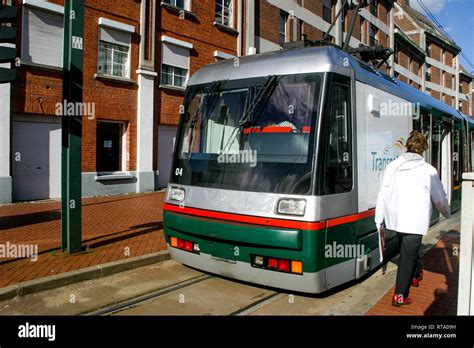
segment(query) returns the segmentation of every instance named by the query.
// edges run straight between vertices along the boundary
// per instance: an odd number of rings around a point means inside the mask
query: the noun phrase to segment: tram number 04
[[[178,176],[182,176],[183,174],[183,168],[176,168],[175,171],[175,175]]]

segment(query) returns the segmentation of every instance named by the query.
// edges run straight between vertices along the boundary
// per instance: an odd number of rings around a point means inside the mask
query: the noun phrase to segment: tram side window
[[[412,117],[413,117],[413,130],[415,130],[420,132],[424,131],[422,129],[422,124],[423,116],[427,117],[427,113],[424,111],[422,111],[418,112],[418,110],[414,110]]]
[[[343,77],[335,76],[328,101],[329,111],[327,123],[329,132],[325,135],[323,151],[324,155],[324,168],[320,173],[323,177],[323,194],[333,194],[346,192],[350,192],[353,186],[352,169],[351,111],[350,96],[350,79]]]
[[[441,145],[443,129],[442,122],[440,119],[433,119],[432,129],[431,164],[431,165],[437,169],[440,176],[441,174]]]
[[[430,124],[431,115],[428,113],[422,112],[422,133],[425,135],[429,145],[427,149],[424,153],[423,155],[427,163],[431,163],[431,148],[430,144],[431,136],[431,122]]]

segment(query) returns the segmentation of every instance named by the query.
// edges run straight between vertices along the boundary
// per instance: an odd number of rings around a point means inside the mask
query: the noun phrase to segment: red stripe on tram
[[[179,206],[168,204],[163,204],[163,210],[174,212],[209,218],[213,218],[223,220],[253,224],[275,227],[289,228],[293,228],[305,230],[318,230],[326,228],[326,222],[309,222],[289,220],[282,219],[266,218],[244,215],[211,211],[200,209]]]
[[[353,222],[375,215],[375,209],[370,210],[325,221],[315,222],[310,222],[260,217],[245,215],[219,212],[187,207],[182,207],[175,205],[165,203],[162,210],[196,216],[238,222],[274,227],[289,228],[295,228],[305,230],[320,230],[325,228]]]
[[[264,127],[262,131],[264,133],[290,133],[292,132],[292,128],[291,127],[283,126],[266,126],[268,127]]]

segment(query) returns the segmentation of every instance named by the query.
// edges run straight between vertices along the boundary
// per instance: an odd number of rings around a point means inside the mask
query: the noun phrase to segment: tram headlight
[[[281,199],[278,203],[278,207],[277,212],[278,214],[291,215],[295,215],[304,216],[305,212],[306,202],[306,200],[302,199]]]
[[[178,201],[179,202],[183,202],[185,198],[185,190],[181,188],[175,187],[171,187],[169,190],[169,194],[168,196],[170,200]]]

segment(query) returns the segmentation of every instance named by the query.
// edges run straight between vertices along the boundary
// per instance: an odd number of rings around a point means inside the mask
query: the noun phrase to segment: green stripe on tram
[[[360,220],[319,230],[295,230],[274,228],[212,220],[164,211],[164,227],[165,237],[168,244],[171,236],[184,239],[199,244],[201,253],[248,263],[251,263],[251,255],[268,256],[303,261],[303,272],[317,272],[355,257],[343,257],[333,248],[343,246],[356,246],[363,242],[365,250],[373,250],[378,247],[378,241],[372,216]],[[233,253],[235,246],[238,246],[238,253]],[[363,231],[358,235],[356,231]],[[360,238],[361,233],[365,235]]]

